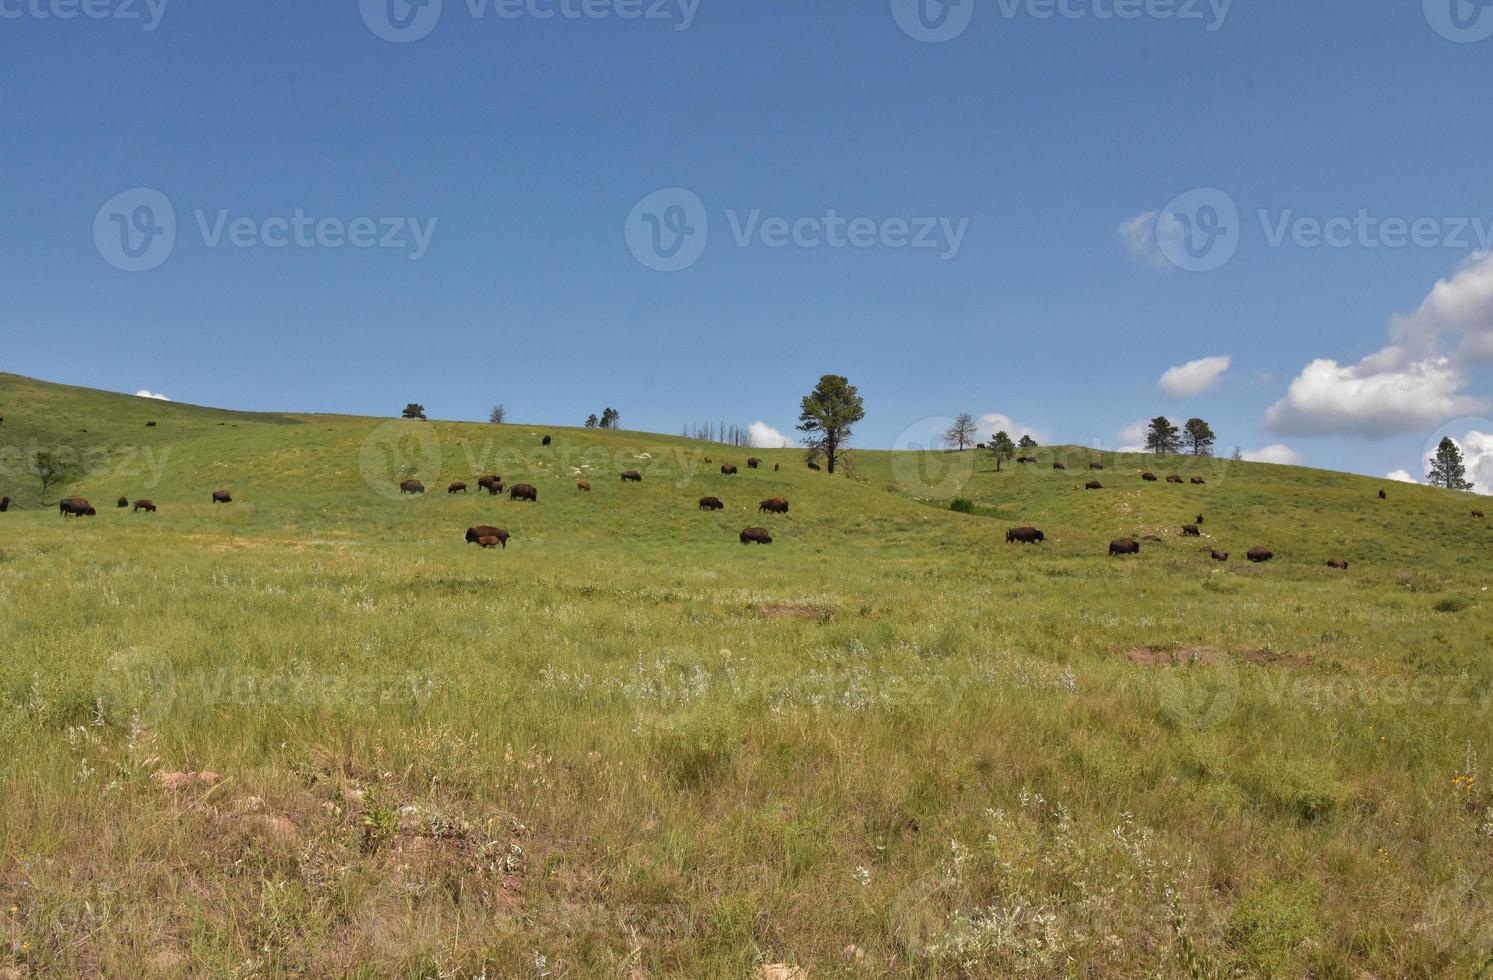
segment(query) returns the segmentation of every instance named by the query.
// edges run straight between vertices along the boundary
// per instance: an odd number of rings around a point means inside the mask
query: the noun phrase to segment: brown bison
[[[698,505],[700,510],[709,510],[716,511],[724,509],[724,503],[717,498],[712,496],[708,496],[700,499]]]
[[[1066,465],[1060,462],[1055,462],[1051,465],[1053,470],[1066,470]]]
[[[748,468],[753,469],[758,469],[762,460],[755,458],[749,458],[747,461]]]
[[[501,488],[502,478],[497,475],[484,476],[479,478],[478,483],[479,488],[488,489],[490,493],[494,494],[501,491],[494,491],[492,486],[497,485]]]
[[[1229,557],[1229,552],[1221,552],[1211,547],[1204,550],[1208,550],[1212,559],[1219,562],[1227,562]]]
[[[1484,518],[1484,513],[1480,510],[1472,510],[1470,515],[1476,518]],[[0,511],[6,509],[2,506],[0,506]],[[5,498],[5,502],[8,502],[8,498]]]
[[[1198,526],[1194,524],[1186,524],[1182,526],[1183,537],[1184,536],[1200,537],[1200,530]]]
[[[640,472],[636,471],[625,471],[620,474],[621,481],[626,482],[642,482],[643,478]]]
[[[134,504],[132,512],[137,513],[143,511],[150,513],[157,513],[157,507],[153,502],[147,499],[136,500]]]
[[[550,446],[552,442],[551,436],[545,435],[542,439],[542,446]]]
[[[212,499],[215,504],[224,504],[233,502],[231,494],[228,490],[218,490],[213,492]]]
[[[1203,477],[1192,476],[1189,482],[1193,485],[1206,485],[1206,481]]]
[[[401,494],[425,494],[425,488],[422,482],[418,480],[407,480],[400,483],[400,490]]]
[[[1204,520],[1204,515],[1198,514],[1195,519],[1195,523],[1198,525],[1202,525],[1205,521]]]
[[[1035,544],[1045,540],[1045,536],[1041,530],[1030,526],[1007,529],[1006,536],[1006,543],[1020,543]]]
[[[1247,550],[1247,557],[1251,562],[1258,563],[1268,562],[1273,559],[1274,555],[1270,550],[1262,547],[1255,547]]]
[[[6,496],[4,497],[0,497],[0,513],[8,511],[12,499]]]
[[[71,516],[75,517],[96,516],[96,511],[85,498],[68,498],[59,502],[59,512],[62,517]]]
[[[520,500],[526,500],[530,502],[537,502],[538,497],[537,490],[534,486],[527,484],[515,484],[510,491],[510,498],[515,501]]]
[[[1038,461],[1035,458],[1026,456],[1019,456],[1016,461],[1019,464],[1034,464]]]
[[[1158,478],[1154,473],[1148,472],[1141,473],[1141,477],[1144,481],[1151,482],[1156,482]]]
[[[116,507],[119,509],[129,508],[130,502],[127,497],[121,497],[117,500]]]
[[[1085,485],[1085,490],[1098,490],[1103,489],[1102,483],[1096,480],[1090,480]]]
[[[146,427],[157,427],[157,422],[153,421],[147,421]]]
[[[752,543],[761,544],[771,544],[773,539],[765,528],[755,527],[757,528],[747,528],[741,531],[739,536],[741,544],[748,544]]]
[[[1387,494],[1385,490],[1381,489],[1378,492],[1378,498],[1382,500],[1387,499]]]
[[[1339,570],[1347,570],[1349,566],[1347,560],[1337,559],[1331,559],[1326,562],[1328,567]]]
[[[467,530],[465,539],[467,543],[476,543],[483,547],[488,548],[498,545],[505,549],[509,535],[506,530],[490,526],[474,526]]]
[[[723,464],[721,467],[721,471],[722,475],[734,475],[738,474],[738,469],[735,465],[729,464]]]
[[[780,471],[780,464],[774,464],[774,472],[776,472]]]
[[[490,496],[496,496],[502,494],[506,488],[504,483],[501,480],[488,484],[487,488]]]
[[[816,462],[811,461],[806,464],[808,469],[818,471],[821,469],[820,465]]]
[[[1166,477],[1166,481],[1170,484],[1182,484],[1184,481],[1179,475],[1169,475]]]
[[[458,493],[465,494],[468,489],[468,485],[464,482],[457,481],[450,484],[448,488],[448,493],[453,495]]]
[[[1112,541],[1109,546],[1109,556],[1122,555],[1139,554],[1140,550],[1140,544],[1136,541],[1130,538],[1123,538]]]
[[[759,513],[764,512],[778,514],[785,514],[789,513],[789,502],[784,498],[770,498],[760,502],[759,507]]]
[[[1088,469],[1101,471],[1105,469],[1104,464],[1096,462],[1091,462]]]
[[[587,481],[578,481],[576,485],[578,490],[585,492],[590,492],[592,489],[591,484]]]

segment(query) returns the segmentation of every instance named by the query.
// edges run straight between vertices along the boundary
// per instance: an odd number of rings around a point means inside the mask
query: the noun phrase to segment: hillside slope
[[[1300,468],[1039,450],[1039,465],[997,473],[984,455],[857,452],[853,475],[809,472],[798,450],[751,451],[626,431],[221,412],[52,385],[0,375],[0,492],[19,504],[0,518],[0,739],[0,909],[0,958],[45,974],[533,974],[538,954],[557,975],[746,976],[764,962],[883,976],[1188,975],[1186,947],[1209,973],[1427,976],[1476,970],[1493,951],[1493,754],[1489,523],[1470,516],[1479,498]],[[89,497],[99,516],[65,520],[17,462],[38,447],[89,461],[65,492]],[[537,505],[479,493],[475,478],[491,472],[538,487]],[[508,548],[484,552],[462,538],[478,522],[509,529]],[[1111,538],[1155,534],[1136,557],[1108,558]],[[1141,482],[1141,469],[1206,478],[1203,486]],[[1042,526],[1043,545],[1006,545],[1006,527]],[[750,524],[771,529],[772,546],[742,546],[736,534]],[[115,510],[118,496],[155,501],[155,515]],[[791,500],[787,517],[757,513],[769,495]],[[1255,544],[1277,553],[1268,565],[1243,560]],[[953,495],[974,500],[973,516],[948,510]],[[424,480],[424,496],[397,493],[408,477]],[[1202,538],[1180,533],[1201,512]]]

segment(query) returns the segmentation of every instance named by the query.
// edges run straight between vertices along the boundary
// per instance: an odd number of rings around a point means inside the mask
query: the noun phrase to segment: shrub
[[[1471,604],[1471,600],[1463,595],[1454,594],[1443,597],[1434,606],[1435,611],[1446,613],[1458,613],[1468,608]]]
[[[975,510],[975,506],[973,501],[965,498],[954,498],[950,506],[950,510],[965,514],[974,514]]]

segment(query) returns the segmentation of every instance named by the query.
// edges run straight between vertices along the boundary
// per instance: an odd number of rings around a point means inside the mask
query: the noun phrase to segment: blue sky
[[[847,374],[867,399],[857,444],[884,448],[956,411],[1004,417],[1058,441],[1124,446],[1131,423],[1158,414],[1209,418],[1225,446],[1284,446],[1309,466],[1417,474],[1423,446],[1447,426],[1470,450],[1488,435],[1487,482],[1493,483],[1489,361],[1493,351],[1493,205],[1487,193],[1493,9],[1469,1],[1251,0],[873,0],[808,4],[709,0],[448,0],[414,9],[403,0],[199,4],[84,0],[0,0],[0,60],[11,83],[1,104],[0,367],[47,379],[228,407],[389,414],[415,399],[437,417],[479,419],[501,401],[514,420],[570,424],[613,404],[632,428],[677,432],[686,421],[762,422],[790,434],[799,398],[823,372]],[[1315,244],[1311,221],[1334,222],[1331,244]],[[1418,239],[1397,248],[1396,220]]]

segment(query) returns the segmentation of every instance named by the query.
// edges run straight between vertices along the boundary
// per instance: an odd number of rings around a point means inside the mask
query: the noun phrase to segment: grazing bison
[[[468,485],[464,482],[457,481],[450,484],[448,488],[448,494],[452,494],[452,495],[460,493],[465,494],[468,489]]]
[[[1053,470],[1066,470],[1066,466],[1060,462],[1055,462],[1051,465]]]
[[[700,499],[698,505],[700,510],[709,510],[716,511],[724,509],[724,503],[717,498],[712,496],[708,496]]]
[[[576,485],[578,490],[585,492],[590,492],[592,488],[590,483],[586,481],[578,481]]]
[[[1378,492],[1379,499],[1383,500],[1387,499],[1387,494],[1385,490],[1381,489]]]
[[[1204,524],[1204,515],[1198,514],[1195,519],[1195,523],[1199,525]]]
[[[762,460],[755,458],[749,458],[746,463],[750,469],[758,469]]]
[[[1103,489],[1102,484],[1096,480],[1090,480],[1085,485],[1085,490],[1098,490]]]
[[[773,539],[765,528],[747,528],[741,531],[739,538],[742,544],[748,544],[752,543],[761,544],[771,544]]]
[[[1191,477],[1189,482],[1193,485],[1206,485],[1206,480],[1203,478],[1195,476]]]
[[[505,484],[500,480],[488,484],[487,488],[490,496],[497,496],[505,491]]]
[[[132,512],[137,513],[143,511],[150,513],[157,513],[157,507],[153,502],[147,499],[142,499],[135,502],[133,508]]]
[[[789,513],[789,501],[783,498],[770,498],[762,501],[759,505],[759,513],[763,512],[779,514],[785,514]]]
[[[1148,472],[1143,472],[1141,477],[1144,481],[1151,482],[1156,482],[1158,478],[1154,473]]]
[[[227,490],[218,490],[213,492],[212,499],[215,504],[226,503],[232,503],[232,498],[231,493]]]
[[[1196,524],[1186,524],[1182,526],[1182,531],[1184,536],[1200,537],[1200,530]]]
[[[724,475],[735,475],[739,472],[736,466],[729,464],[723,464],[721,467],[721,473]],[[811,464],[812,468],[817,468],[817,465]]]
[[[642,482],[643,478],[640,472],[636,471],[625,471],[620,474],[621,481],[626,482]]]
[[[405,480],[400,485],[400,490],[401,494],[425,494],[425,488],[422,482],[418,480]]]
[[[780,464],[774,464],[774,472],[776,472],[780,471]]]
[[[62,517],[71,516],[75,517],[96,516],[96,511],[85,498],[68,498],[59,502],[59,512]]]
[[[818,471],[821,469],[820,465],[816,462],[811,461],[806,464],[808,469]]]
[[[1340,570],[1347,570],[1349,566],[1347,560],[1337,559],[1331,559],[1326,562],[1328,567]]]
[[[146,427],[156,427],[157,423],[154,421],[147,421]]]
[[[129,507],[130,503],[127,497],[119,497],[115,506],[119,509],[124,509]]]
[[[1045,540],[1045,536],[1041,530],[1030,526],[1007,529],[1006,536],[1006,543],[1020,543],[1035,544]]]
[[[1274,555],[1270,550],[1262,547],[1255,547],[1247,550],[1247,557],[1251,562],[1258,563],[1268,562],[1273,559]]]
[[[1228,552],[1221,552],[1211,547],[1204,550],[1208,550],[1212,559],[1221,562],[1227,562],[1229,557]]]
[[[0,513],[8,511],[12,499],[6,496],[4,497],[0,497]]]
[[[1092,470],[1096,470],[1101,471],[1105,469],[1104,464],[1096,462],[1091,462],[1088,467]]]
[[[1140,544],[1136,541],[1130,538],[1123,538],[1112,541],[1109,546],[1109,556],[1121,555],[1139,554],[1140,550]]]
[[[494,485],[501,485],[502,481],[501,477],[497,475],[484,476],[479,478],[478,483],[479,488],[488,489],[491,493]]]
[[[1033,464],[1037,462],[1036,458],[1024,456],[1019,456],[1016,461],[1019,464]]]
[[[550,446],[552,442],[551,436],[545,435],[542,439],[542,446]]]
[[[538,497],[537,490],[534,486],[527,484],[515,484],[510,491],[510,496],[513,501],[526,500],[532,502],[537,502]]]
[[[1484,513],[1480,510],[1472,510],[1470,515],[1476,518],[1484,518]],[[5,510],[4,506],[0,506],[0,511]],[[4,502],[8,503],[8,498],[5,498]]]
[[[1184,482],[1180,476],[1176,475],[1169,475],[1166,477],[1166,481],[1170,484],[1181,484]]]
[[[483,547],[488,548],[498,545],[505,549],[509,535],[506,530],[490,526],[476,526],[468,529],[466,533],[466,543],[477,543]]]

